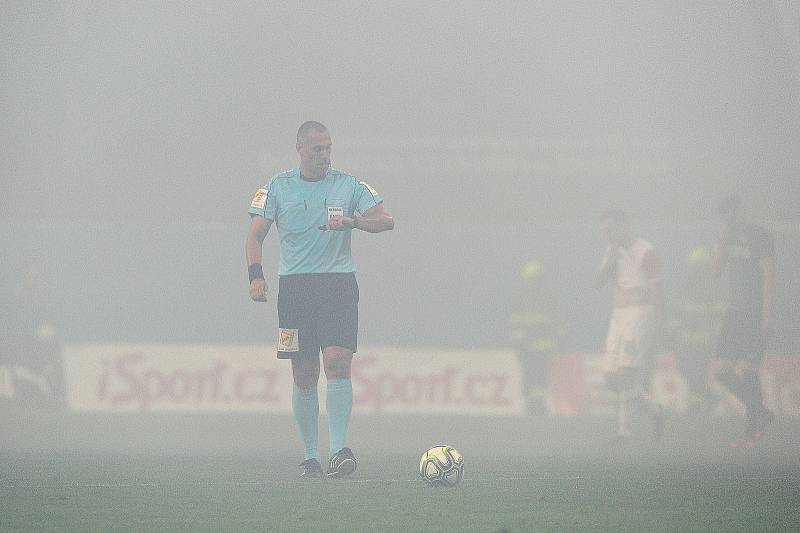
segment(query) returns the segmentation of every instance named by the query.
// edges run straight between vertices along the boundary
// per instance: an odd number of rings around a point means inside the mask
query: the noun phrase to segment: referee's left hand
[[[354,227],[354,219],[350,217],[342,216],[335,216],[330,218],[327,225],[319,226],[319,230],[326,231],[341,231],[352,230]]]

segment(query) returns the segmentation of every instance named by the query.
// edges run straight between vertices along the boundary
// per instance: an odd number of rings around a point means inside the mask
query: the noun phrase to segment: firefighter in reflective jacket
[[[546,407],[547,384],[551,359],[558,348],[561,334],[556,300],[546,284],[541,263],[532,259],[522,268],[519,290],[514,294],[513,307],[511,318],[511,337],[524,372],[523,381],[528,404],[533,412],[542,412]]]
[[[672,348],[678,356],[678,368],[689,382],[690,392],[690,405],[702,408],[708,407],[709,400],[707,374],[708,366],[714,354],[715,344],[725,310],[725,305],[718,290],[715,285],[711,265],[711,255],[708,249],[703,247],[694,247],[687,257],[687,273],[681,296],[671,314],[673,321],[670,328],[671,333]]]

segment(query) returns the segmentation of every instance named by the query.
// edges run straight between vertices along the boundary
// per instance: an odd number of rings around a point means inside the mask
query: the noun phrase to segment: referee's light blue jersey
[[[303,179],[297,167],[272,177],[268,185],[256,192],[248,211],[251,216],[260,216],[273,221],[277,227],[281,248],[279,275],[286,275],[306,273],[346,273],[355,271],[351,253],[351,231],[323,231],[318,228],[326,223],[331,216],[341,215],[351,217],[356,213],[361,214],[382,202],[382,198],[371,186],[346,173],[329,168],[324,178],[318,181],[308,181]]]

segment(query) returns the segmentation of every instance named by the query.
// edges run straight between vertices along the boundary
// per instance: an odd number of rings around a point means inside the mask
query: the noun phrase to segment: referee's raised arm
[[[384,208],[383,202],[366,211],[361,217],[353,216],[354,224],[354,228],[371,233],[378,233],[394,229],[394,217]]]

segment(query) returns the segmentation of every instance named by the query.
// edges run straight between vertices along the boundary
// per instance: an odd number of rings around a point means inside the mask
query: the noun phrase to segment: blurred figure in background
[[[746,423],[744,434],[738,439],[731,443],[732,447],[751,446],[760,438],[772,419],[772,415],[763,403],[759,372],[760,364],[773,323],[773,307],[775,276],[774,260],[775,250],[774,237],[765,229],[749,222],[741,198],[737,195],[729,195],[720,204],[719,209],[722,225],[713,256],[713,271],[719,277],[727,270],[730,289],[728,305],[720,336],[717,355],[723,361],[716,377],[745,407]]]
[[[678,358],[678,367],[681,373],[688,381],[690,391],[689,408],[698,409],[705,414],[712,407],[708,387],[707,370],[714,354],[719,329],[724,311],[724,306],[714,280],[712,265],[712,254],[708,247],[696,246],[691,250],[686,259],[686,273],[679,297],[669,313],[670,325],[670,349],[674,350]]]
[[[546,409],[547,384],[552,356],[558,350],[561,333],[558,302],[546,285],[543,265],[534,259],[525,263],[520,276],[520,290],[515,293],[511,318],[511,331],[512,341],[524,372],[524,391],[530,412],[541,413]]]
[[[605,383],[617,396],[616,434],[613,443],[624,442],[632,436],[632,421],[636,410],[651,415],[654,425],[654,435],[659,439],[663,430],[663,410],[652,402],[649,391],[657,329],[663,321],[664,310],[660,262],[652,245],[643,239],[635,238],[631,232],[625,213],[618,210],[610,210],[602,213],[600,221],[608,246],[597,273],[595,283],[596,288],[601,288],[609,284],[614,287],[613,308],[605,348],[604,361]]]
[[[58,301],[46,274],[44,261],[39,257],[31,257],[25,263],[21,282],[3,297],[2,314],[0,318],[0,400],[7,400],[19,407],[63,407],[65,399],[61,346],[56,325],[59,315]]]

